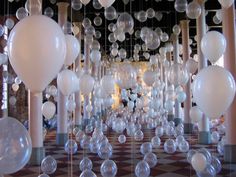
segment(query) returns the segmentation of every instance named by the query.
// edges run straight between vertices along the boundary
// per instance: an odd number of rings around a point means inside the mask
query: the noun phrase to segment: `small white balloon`
[[[66,52],[65,65],[70,66],[76,59],[79,54],[80,50],[80,45],[78,40],[72,35],[65,35],[66,43]]]
[[[46,101],[48,102],[43,103],[42,108],[42,112],[43,116],[47,119],[49,119],[53,118],[53,115],[54,117],[56,111],[56,107],[54,103],[50,101]]]
[[[195,153],[192,157],[191,162],[192,166],[194,169],[195,170],[198,172],[200,172],[204,171],[207,166],[207,160],[205,156],[201,153]]]

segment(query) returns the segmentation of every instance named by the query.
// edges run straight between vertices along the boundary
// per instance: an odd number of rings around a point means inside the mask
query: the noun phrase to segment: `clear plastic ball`
[[[147,8],[146,14],[147,12],[147,17],[150,18],[154,18],[155,16],[155,10],[153,8],[149,8],[148,10]]]
[[[161,139],[157,136],[155,136],[151,139],[152,147],[156,148],[160,147],[161,143]]]
[[[46,9],[45,7],[44,14],[44,15],[49,16],[47,17],[52,18],[54,14],[54,12],[52,8],[51,7],[47,7]]]
[[[102,23],[102,18],[98,16],[95,17],[93,23],[94,21],[95,26],[100,26]]]
[[[64,147],[66,152],[69,154],[75,154],[77,152],[78,148],[78,146],[75,140],[71,139],[68,139],[70,140],[66,140],[68,141],[66,142]]]
[[[189,3],[186,9],[186,12],[187,16],[191,19],[197,19],[201,14],[201,7],[197,1],[193,1]]]
[[[80,175],[79,177],[97,177],[97,175],[91,170],[84,170]]]
[[[105,8],[104,15],[107,20],[113,20],[117,18],[117,14],[116,10],[113,6],[109,6],[111,7]]]
[[[152,144],[150,142],[146,142],[144,143],[140,146],[140,150],[141,154],[145,155],[146,154],[152,152]]]
[[[72,0],[71,3],[72,10],[73,9],[77,11],[81,9],[83,5],[80,0]]]
[[[102,8],[102,7],[98,0],[93,0],[93,7],[98,10]]]
[[[180,142],[178,146],[180,151],[181,152],[185,153],[189,151],[189,143],[188,142],[184,140],[185,141]]]
[[[155,129],[155,135],[159,137],[162,137],[164,133],[164,131],[163,127],[159,126]]]
[[[126,12],[123,13],[118,17],[117,22],[117,27],[123,30],[123,32],[131,32],[129,31],[133,30],[134,25],[134,21],[132,16]]]
[[[193,155],[197,153],[197,151],[192,149],[188,151],[187,156],[187,160],[190,164],[193,156]]]
[[[115,162],[111,160],[105,160],[102,164],[100,168],[101,175],[104,177],[115,177],[115,176],[117,173],[117,166]]]
[[[97,39],[101,38],[101,32],[100,31],[96,31],[94,37]]]
[[[92,170],[93,164],[91,160],[87,157],[83,157],[83,158],[80,162],[79,167],[81,171],[88,170]]]
[[[143,160],[147,162],[150,168],[152,168],[156,166],[157,162],[157,156],[153,153],[152,152],[145,154],[145,155]]]
[[[185,12],[186,9],[188,4],[187,0],[176,0],[174,4],[174,7],[177,12]]]
[[[134,135],[134,139],[137,141],[142,141],[144,137],[144,133],[140,130],[137,130]]]
[[[120,144],[124,144],[126,141],[126,136],[124,135],[120,135],[118,138],[118,140]]]
[[[169,154],[172,154],[176,152],[176,144],[174,140],[172,139],[167,139],[164,144],[164,151]]]
[[[24,7],[20,7],[16,12],[16,16],[18,20],[22,20],[24,18],[28,16],[28,14],[25,8]]]
[[[57,162],[53,157],[49,155],[50,156],[46,156],[42,161],[41,164],[41,168],[42,172],[48,174],[52,174],[56,171],[57,167]]]
[[[98,152],[98,156],[102,159],[109,159],[112,155],[112,147],[110,143],[102,143],[99,147]]]
[[[138,177],[148,177],[150,174],[150,168],[147,162],[143,160],[139,162],[138,163],[135,168],[135,175]]]
[[[87,135],[84,135],[81,140],[80,143],[81,148],[86,150],[89,149],[90,145],[90,141],[91,137]]]
[[[92,23],[90,19],[86,17],[86,18],[83,19],[82,24],[84,28],[88,28],[86,27],[91,26]]]
[[[137,19],[141,22],[145,22],[146,21],[148,17],[147,12],[146,12],[142,10],[143,11],[138,12],[137,17]]]
[[[209,150],[205,148],[202,148],[198,150],[198,152],[203,154],[206,158],[208,164],[209,163],[210,165],[212,158],[212,156]]]

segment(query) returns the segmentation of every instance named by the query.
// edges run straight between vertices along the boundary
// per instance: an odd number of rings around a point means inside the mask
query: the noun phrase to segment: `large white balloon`
[[[220,33],[216,31],[208,31],[203,37],[201,41],[201,49],[204,55],[211,63],[215,63],[216,61],[220,59],[220,58],[224,53],[226,49],[226,40],[223,34]]]
[[[209,67],[202,69],[197,75],[193,83],[193,95],[194,99],[201,110],[207,116],[211,118],[219,118],[222,114],[226,113],[225,112],[231,104],[234,98],[235,94],[235,81],[233,77],[230,72],[221,67],[217,66],[209,66]]]
[[[194,106],[190,109],[189,113],[189,117],[190,115],[191,120],[193,123],[197,123],[201,120],[203,115],[202,111],[197,107],[199,106]]]
[[[62,67],[65,59],[66,52],[66,48],[65,37],[59,25],[53,20],[45,16],[41,15],[36,15],[32,16],[26,17],[17,23],[11,32],[8,41],[8,50],[10,62],[14,70],[17,74],[23,81],[27,87],[32,92],[42,92],[46,87],[56,76]]]
[[[88,95],[92,92],[94,85],[95,81],[93,77],[91,75],[87,74],[83,74],[80,78],[80,90],[83,95]]]
[[[56,107],[54,103],[50,101],[46,101],[48,102],[43,103],[42,108],[42,112],[43,116],[47,119],[51,119],[54,115],[56,111]]]
[[[146,71],[145,71],[143,76],[143,80],[147,86],[152,86],[154,83],[157,77],[157,75],[154,71],[148,70]]]
[[[219,2],[222,6],[222,7],[227,8],[228,8],[233,5],[234,1],[235,0],[218,0]]]
[[[112,76],[110,75],[107,75],[103,76],[103,77],[101,81],[101,84],[103,89],[107,94],[111,94],[114,93],[115,86],[115,82]]]
[[[67,95],[67,96],[74,92],[75,90],[75,84],[78,83],[78,79],[76,75],[73,71],[66,69],[62,71],[58,74],[57,80],[57,84],[60,91],[61,91],[63,95]]]
[[[198,172],[200,172],[204,171],[207,165],[207,160],[205,156],[201,153],[195,153],[192,157],[191,162],[192,166],[194,169],[195,170]]]
[[[111,6],[115,1],[116,0],[98,0],[102,7],[106,8]]]
[[[80,45],[78,40],[72,35],[67,35],[65,36],[66,42],[66,50],[67,48],[66,52],[65,65],[70,66],[76,59],[79,54],[80,50]]]

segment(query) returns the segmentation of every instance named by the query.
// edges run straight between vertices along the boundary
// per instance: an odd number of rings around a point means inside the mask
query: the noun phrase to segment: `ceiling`
[[[116,0],[113,5],[119,13],[126,12],[130,13],[134,17],[134,14],[139,11],[142,10],[146,11],[148,8],[152,8],[156,11],[162,12],[163,16],[162,20],[159,21],[155,18],[149,19],[145,22],[141,23],[134,18],[135,23],[134,27],[134,31],[139,30],[145,26],[150,27],[154,29],[160,27],[163,31],[169,34],[173,33],[172,32],[172,28],[175,24],[179,24],[180,20],[188,19],[185,13],[179,13],[175,11],[174,6],[174,1],[163,0],[157,3],[158,0],[128,0],[126,4],[123,2],[127,0]],[[104,8],[98,9],[93,8],[93,0],[91,0],[89,4],[78,11],[73,10],[70,6],[68,9],[68,21],[78,22],[82,21],[83,17],[88,17],[93,22],[94,17],[99,16],[103,19],[102,25],[97,27],[95,25],[95,29],[101,32],[102,36],[98,41],[100,42],[102,50],[109,54],[109,49],[111,44],[108,40],[108,36],[110,33],[106,27],[112,22],[115,24],[116,20],[111,21],[105,20],[104,15]],[[217,25],[213,23],[213,17],[218,9],[222,8],[221,7],[217,0],[207,0],[205,6],[208,13],[206,17],[206,22],[210,29],[221,31],[221,24]],[[10,2],[7,0],[1,0],[0,5],[0,15],[2,16],[15,15],[16,10],[20,7],[24,6],[26,0],[21,0]],[[141,44],[143,43],[141,39],[137,39],[133,33],[132,35],[126,34],[126,39],[123,43],[118,42],[120,48],[125,48],[127,52],[127,58],[132,57],[133,46],[137,43]],[[52,4],[49,0],[43,0],[43,9],[50,7],[54,10],[54,14],[53,19],[57,20],[57,8],[56,3]],[[196,20],[190,20],[190,36],[192,40],[196,34]],[[196,43],[192,43],[193,53],[196,53]],[[158,51],[150,51],[151,54]],[[142,56],[139,57],[143,60]]]

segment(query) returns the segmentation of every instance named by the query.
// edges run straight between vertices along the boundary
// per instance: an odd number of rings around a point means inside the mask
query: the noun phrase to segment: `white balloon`
[[[146,71],[145,71],[143,76],[143,80],[147,86],[152,86],[156,79],[157,72],[156,74],[154,71],[148,70]]]
[[[47,119],[51,119],[55,114],[56,110],[56,107],[54,103],[50,101],[46,101],[48,102],[43,103],[42,108],[42,112],[43,116]]]
[[[98,0],[102,7],[106,8],[111,6],[115,1],[116,0]]]
[[[211,63],[215,63],[216,61],[220,59],[220,58],[224,53],[226,49],[226,40],[223,34],[220,33],[216,31],[208,31],[203,37],[201,41],[201,49],[204,55]]]
[[[195,153],[192,157],[191,162],[192,166],[194,169],[195,170],[198,172],[200,172],[204,171],[207,165],[207,160],[205,156],[201,153]]]
[[[19,87],[19,85],[15,83],[12,85],[13,92],[14,90],[15,92],[18,91]]]
[[[98,64],[101,59],[101,52],[98,50],[92,50],[90,54],[91,61],[97,64]]]
[[[12,30],[8,39],[8,51],[10,62],[14,70],[17,74],[23,81],[27,87],[32,92],[42,92],[46,87],[55,77],[62,67],[65,59],[66,51],[65,37],[59,25],[53,20],[45,16],[41,15],[36,15],[27,17],[18,22]]]
[[[72,35],[65,35],[66,45],[66,50],[67,48],[66,52],[65,65],[70,66],[76,59],[79,54],[80,50],[80,45],[78,40]]]
[[[110,75],[107,75],[103,76],[103,77],[101,81],[101,84],[103,89],[107,94],[111,94],[114,93],[115,86],[115,82],[112,76]]]
[[[193,123],[197,123],[201,121],[199,120],[201,120],[203,115],[202,111],[197,107],[199,106],[194,106],[190,109],[189,114],[189,115]]]
[[[62,94],[67,96],[74,92],[75,90],[75,82],[76,84],[78,79],[76,75],[73,71],[66,69],[62,71],[58,74],[57,81],[58,88],[62,93]]]
[[[93,77],[88,74],[83,74],[80,79],[80,89],[82,94],[84,95],[88,95],[92,92],[94,85],[95,81]]]
[[[219,2],[222,6],[222,7],[227,8],[228,8],[233,5],[234,1],[235,0],[218,0]]]
[[[80,0],[82,4],[87,5],[90,1],[91,0]]]
[[[207,116],[211,118],[219,118],[222,114],[226,113],[225,112],[231,104],[234,98],[235,94],[235,81],[233,77],[230,72],[223,68],[218,66],[209,66],[209,67],[202,69],[197,75],[193,83],[193,95],[194,99],[201,110]]]

